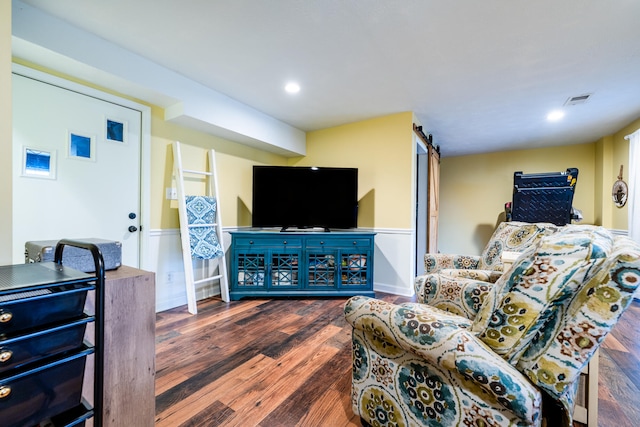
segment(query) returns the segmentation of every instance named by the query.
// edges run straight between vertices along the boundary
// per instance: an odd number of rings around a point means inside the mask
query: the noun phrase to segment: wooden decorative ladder
[[[229,291],[226,256],[224,249],[221,221],[221,212],[219,198],[218,181],[216,172],[215,149],[208,150],[208,171],[184,169],[180,142],[176,140],[173,144],[174,172],[176,181],[181,241],[188,308],[189,313],[197,314],[196,291],[196,285],[219,280],[221,300],[229,303]],[[194,261],[191,248],[191,230],[198,227],[213,227],[222,251],[221,256],[217,257],[218,263],[217,274],[201,278],[196,280],[194,276]],[[187,209],[187,196],[185,192],[185,175],[198,178],[205,182],[206,192],[205,196],[215,198],[217,207],[215,213],[215,223],[206,223],[190,224]],[[208,263],[213,259],[203,259],[202,264],[203,275],[210,271]]]

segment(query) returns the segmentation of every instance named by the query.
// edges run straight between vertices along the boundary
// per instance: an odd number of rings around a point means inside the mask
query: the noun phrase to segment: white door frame
[[[150,107],[139,103],[61,78],[18,64],[12,63],[12,72],[69,90],[139,111],[141,115],[141,122],[140,185],[140,217],[139,266],[134,266],[149,271],[152,267],[148,259],[149,253],[150,207],[150,182],[151,178],[150,169],[151,113]]]
[[[415,189],[416,193],[415,198],[416,202],[415,207],[415,228],[416,232],[415,271],[416,276],[424,274],[424,256],[428,250],[427,245],[428,225],[428,155],[428,151],[421,139],[415,136],[416,154],[416,174]]]

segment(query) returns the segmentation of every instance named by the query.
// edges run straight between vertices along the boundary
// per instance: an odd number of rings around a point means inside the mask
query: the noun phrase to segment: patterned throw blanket
[[[188,219],[190,243],[192,257],[202,259],[213,259],[223,255],[223,248],[219,242],[215,227],[217,202],[215,197],[197,196],[186,196],[186,206]]]

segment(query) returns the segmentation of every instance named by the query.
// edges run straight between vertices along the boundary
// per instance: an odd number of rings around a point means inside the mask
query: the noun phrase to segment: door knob
[[[132,213],[129,213],[128,217],[131,219],[135,219],[136,218],[136,214],[134,212],[130,212]]]
[[[137,227],[132,225],[128,227],[128,231],[132,233],[137,231],[138,229]]]

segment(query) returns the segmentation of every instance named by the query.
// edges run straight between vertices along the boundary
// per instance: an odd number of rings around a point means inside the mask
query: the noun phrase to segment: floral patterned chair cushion
[[[354,410],[368,423],[375,425],[503,425],[540,425],[543,416],[560,415],[549,419],[550,425],[571,426],[575,395],[579,374],[630,303],[640,281],[640,246],[626,237],[614,237],[602,227],[568,225],[556,234],[543,237],[540,242],[523,253],[510,270],[495,283],[484,283],[489,289],[479,301],[480,309],[474,320],[439,310],[423,304],[396,306],[359,297],[350,300],[345,307],[345,315],[353,327],[354,368],[352,401]]]
[[[491,291],[493,287],[491,282],[445,274],[446,270],[440,273],[430,274],[417,277],[414,283],[414,287],[417,301],[422,304],[428,304],[434,307],[474,320],[483,303],[486,296]]]
[[[497,356],[468,329],[471,324],[470,320],[424,305],[395,305],[371,298],[358,296],[350,299],[345,306],[345,317],[353,327],[352,407],[355,413],[371,426],[416,426],[420,425],[439,426],[539,426],[541,421],[541,394],[516,368]]]
[[[529,223],[513,221],[500,223],[482,252],[480,256],[448,254],[426,254],[424,258],[425,268],[425,275],[439,272],[451,276],[457,276],[486,281],[493,281],[500,276],[491,272],[502,272],[503,267],[501,257],[503,251],[521,252],[537,242],[541,236],[556,232],[560,228],[550,223]],[[477,270],[474,272],[468,272],[459,270]],[[442,272],[443,269],[455,271]]]
[[[613,243],[612,235],[603,228],[595,227],[572,226],[560,232],[542,238],[538,245],[525,252],[514,264],[511,269],[496,282],[484,301],[472,328],[485,343],[504,358],[514,364],[554,309],[574,295],[584,283],[586,277],[599,269],[610,254]]]
[[[571,421],[570,415],[573,411],[575,391],[580,373],[633,300],[633,296],[640,283],[640,247],[628,238],[619,236],[615,238],[611,252],[599,268],[588,272],[582,286],[566,300],[552,303],[543,317],[545,321],[517,361],[516,368],[527,375],[534,384],[562,403],[567,423]]]
[[[497,228],[483,252],[481,256],[466,256],[439,254],[425,254],[425,270],[426,274],[416,277],[414,284],[415,291],[419,302],[437,307],[466,317],[473,320],[482,304],[485,296],[491,287],[487,283],[494,283],[504,274],[501,259],[502,253],[506,250],[513,252],[522,252],[536,245],[543,236],[552,234],[562,228],[549,223],[502,222]]]

